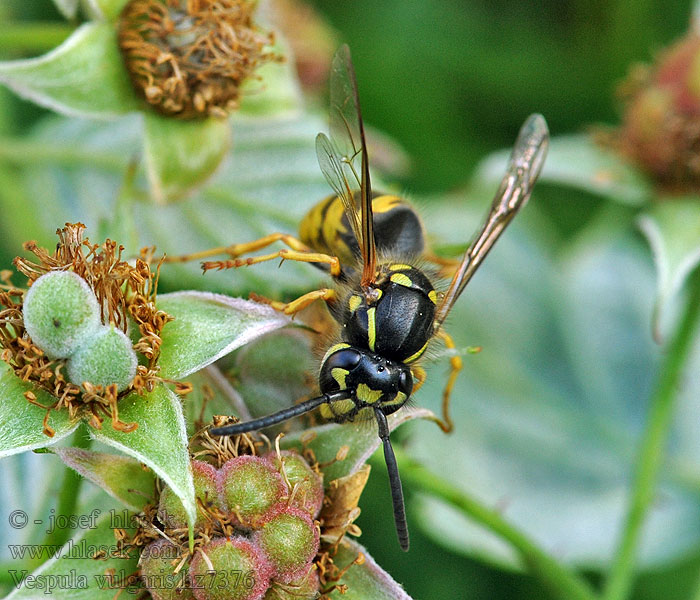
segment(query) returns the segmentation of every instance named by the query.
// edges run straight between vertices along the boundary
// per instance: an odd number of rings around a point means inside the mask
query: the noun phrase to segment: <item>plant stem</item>
[[[48,51],[63,42],[75,28],[67,24],[58,22],[35,22],[31,23],[5,22],[0,27],[0,50],[22,52],[20,51],[43,52]]]
[[[639,538],[649,508],[652,503],[660,469],[662,463],[674,408],[677,389],[685,363],[689,355],[700,315],[700,272],[696,269],[689,282],[689,295],[685,309],[673,338],[669,344],[655,393],[652,398],[647,427],[643,437],[638,455],[634,485],[628,508],[623,530],[612,567],[604,588],[604,600],[623,600],[629,596],[634,576]]]
[[[65,144],[52,144],[44,140],[37,142],[11,137],[0,137],[0,159],[15,164],[34,164],[42,162],[54,163],[64,166],[88,165],[111,171],[122,172],[128,164],[128,157],[115,153],[79,150]]]
[[[587,581],[569,570],[539,547],[528,537],[510,524],[497,512],[486,507],[460,489],[436,475],[398,449],[395,449],[401,470],[401,476],[403,481],[423,490],[450,504],[508,542],[519,552],[524,564],[534,576],[538,577],[551,591],[564,600],[596,600],[597,596]],[[373,457],[372,461],[380,462],[378,458]]]

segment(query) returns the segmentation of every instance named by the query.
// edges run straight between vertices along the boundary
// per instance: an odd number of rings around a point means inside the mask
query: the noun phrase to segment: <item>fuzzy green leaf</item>
[[[21,380],[2,363],[0,381],[0,458],[14,454],[55,444],[66,437],[75,430],[81,419],[71,421],[66,410],[52,410],[47,424],[56,431],[52,438],[43,434],[43,420],[47,412],[39,407],[29,403],[23,394],[31,390],[36,396],[38,402],[45,406],[50,406],[57,400],[47,392]]]
[[[551,140],[545,163],[539,181],[577,188],[597,195],[615,200],[623,204],[635,206],[642,205],[649,201],[653,192],[650,184],[640,172],[622,160],[619,156],[595,143],[589,135],[558,136]],[[477,177],[490,182],[499,181],[502,176],[510,151],[500,151],[486,158],[478,168]]]
[[[644,215],[639,218],[639,225],[648,241],[653,253],[657,274],[657,294],[654,315],[654,328],[660,340],[662,336],[661,331],[667,307],[671,305],[687,279],[688,275],[695,269],[700,261],[700,197],[688,197],[684,198],[669,198],[657,203]]]
[[[148,110],[145,114],[145,132],[144,149],[148,175],[153,195],[159,203],[179,199],[188,192],[204,182],[217,168],[230,146],[231,130],[230,122],[226,119],[210,117],[202,120],[181,120],[160,115]]]
[[[237,348],[268,332],[288,324],[287,317],[265,305],[237,298],[197,291],[184,291],[158,296],[157,307],[176,318],[164,327],[162,334],[161,356],[159,361],[162,376],[173,379],[179,379],[208,365]]]
[[[381,568],[361,545],[354,541],[345,538],[337,553],[333,558],[335,565],[342,569],[356,559],[360,553],[364,556],[364,562],[350,567],[340,580],[339,584],[344,584],[348,586],[347,592],[342,595],[343,600],[410,600],[410,596],[403,590],[402,586],[392,579],[390,575]]]
[[[119,590],[113,586],[113,581],[106,574],[111,568],[116,574],[115,579],[136,572],[138,560],[137,552],[132,550],[130,554],[118,554],[116,540],[109,516],[106,515],[98,520],[95,528],[87,528],[74,538],[53,557],[32,573],[23,573],[19,565],[12,577],[21,578],[25,575],[24,580],[7,596],[7,600],[29,600],[49,597],[53,599],[102,600],[111,600]],[[92,559],[92,555],[101,547],[113,554],[105,559]],[[137,584],[129,588],[132,593],[141,586]]]
[[[131,458],[124,456],[75,448],[57,447],[51,450],[67,465],[120,501],[133,510],[140,511],[148,501],[154,502],[155,478],[152,471],[146,468],[139,462]]]
[[[114,27],[108,23],[95,22],[82,25],[62,44],[42,57],[0,63],[0,81],[12,89],[21,96],[53,110],[72,116],[107,118],[138,109],[141,105],[133,90],[119,52]]]
[[[196,515],[194,488],[188,448],[188,442],[180,399],[171,391],[163,385],[159,385],[152,391],[140,396],[134,392],[119,401],[119,418],[126,423],[134,422],[138,424],[138,428],[130,433],[114,430],[109,420],[105,420],[101,429],[91,429],[90,434],[96,439],[121,451],[152,468],[165,482],[181,500],[192,523]]]

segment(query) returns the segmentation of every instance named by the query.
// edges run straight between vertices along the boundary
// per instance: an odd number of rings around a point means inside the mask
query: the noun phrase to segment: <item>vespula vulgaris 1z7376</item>
[[[374,195],[370,183],[369,162],[355,76],[348,47],[343,45],[334,56],[330,81],[330,139],[321,132],[315,141],[319,166],[336,195],[323,200],[309,212],[300,226],[301,240],[279,232],[254,241],[182,257],[188,259],[209,256],[216,252],[229,253],[231,259],[204,263],[204,269],[238,267],[279,258],[313,263],[327,270],[338,285],[312,291],[289,303],[268,301],[274,308],[293,315],[317,300],[324,300],[340,327],[339,339],[327,351],[320,365],[319,384],[321,395],[265,417],[210,430],[213,435],[233,435],[264,428],[319,408],[323,418],[340,423],[366,418],[376,419],[389,475],[396,528],[401,548],[407,551],[409,543],[401,482],[390,438],[387,416],[400,409],[425,379],[425,371],[416,364],[432,341],[439,338],[450,348],[455,346],[443,328],[446,317],[496,240],[529,198],[544,161],[549,139],[546,122],[541,115],[531,115],[521,128],[503,178],[485,220],[457,266],[445,292],[437,292],[431,277],[415,265],[426,258],[423,226],[414,208],[396,196]],[[448,408],[450,389],[461,364],[459,357],[452,356],[452,370],[443,399],[443,430],[451,430]],[[269,254],[243,259],[239,257],[279,241],[289,247]]]

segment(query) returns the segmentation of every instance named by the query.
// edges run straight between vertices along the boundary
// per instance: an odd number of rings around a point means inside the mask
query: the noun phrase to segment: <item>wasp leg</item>
[[[462,358],[457,355],[450,356],[450,365],[451,369],[447,383],[443,392],[443,400],[442,407],[443,417],[442,421],[438,421],[438,424],[445,433],[450,433],[453,428],[453,423],[449,413],[449,408],[450,396],[457,377],[463,366]],[[456,347],[454,341],[450,335],[441,328],[436,335],[443,340],[446,348],[453,351]]]
[[[425,382],[427,375],[425,370],[421,367],[416,365],[411,367],[411,372],[414,379],[414,383],[412,393],[416,392],[422,387]]]
[[[311,291],[288,303],[278,301],[274,301],[254,293],[250,295],[251,299],[260,302],[270,305],[273,308],[288,315],[294,315],[302,310],[317,300],[323,300],[330,305],[335,302],[337,298],[335,290],[328,288],[323,288],[317,290]]]
[[[341,274],[341,268],[339,260],[337,257],[315,252],[298,251],[286,249],[281,250],[268,254],[245,259],[239,258],[223,261],[214,261],[204,262],[202,266],[204,270],[235,268],[251,265],[280,258],[283,260],[292,260],[301,262],[316,263],[324,263],[329,265],[330,274],[335,278],[339,278]]]

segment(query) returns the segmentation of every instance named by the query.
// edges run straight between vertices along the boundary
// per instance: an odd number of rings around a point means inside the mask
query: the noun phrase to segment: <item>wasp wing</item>
[[[466,251],[454,276],[436,312],[435,323],[436,331],[441,326],[452,307],[479,266],[494,244],[517,213],[527,202],[544,163],[549,141],[549,131],[545,120],[540,114],[532,114],[523,124],[511,154],[505,175],[502,180],[485,221]]]
[[[330,129],[331,139],[322,134],[317,135],[316,150],[320,168],[328,182],[342,202],[349,222],[361,250],[363,264],[362,285],[367,285],[373,281],[376,264],[376,256],[371,199],[371,187],[366,144],[355,74],[348,46],[343,44],[335,54],[332,64],[330,78]],[[356,200],[356,191],[359,191],[360,206],[358,211]]]

